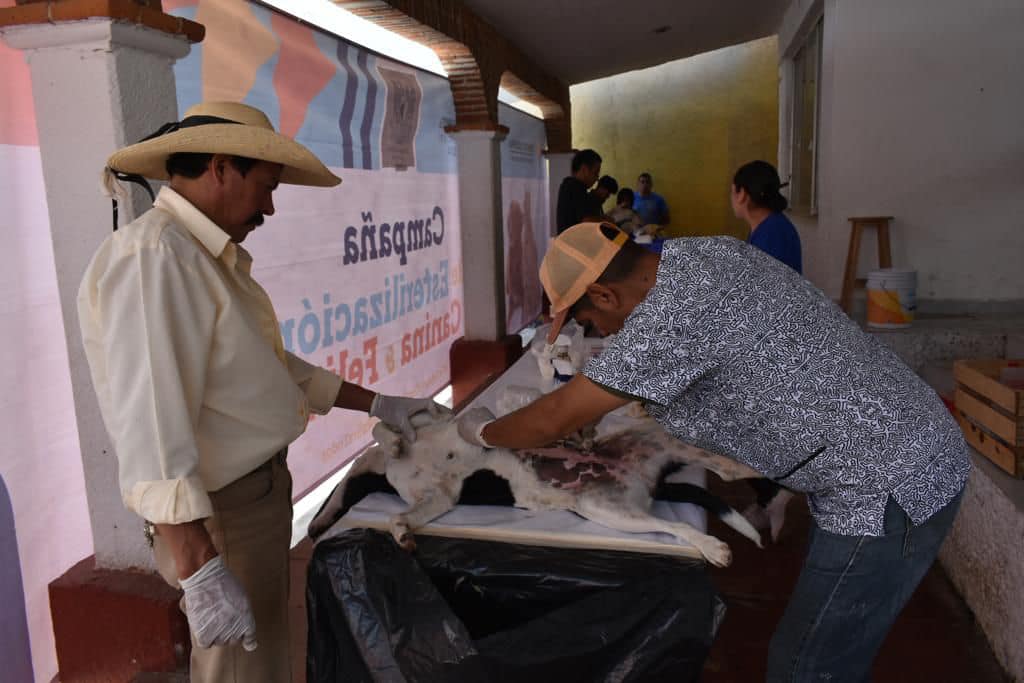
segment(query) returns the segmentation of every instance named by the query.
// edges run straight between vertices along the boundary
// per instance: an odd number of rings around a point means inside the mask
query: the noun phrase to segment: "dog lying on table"
[[[671,522],[651,515],[652,499],[694,503],[705,508],[761,547],[760,534],[737,512],[699,486],[672,482],[669,475],[685,465],[696,465],[714,472],[725,481],[762,476],[747,466],[676,440],[652,420],[636,428],[628,429],[583,445],[569,440],[553,447],[517,450],[483,449],[459,438],[455,421],[417,424],[417,440],[410,444],[381,423],[372,430],[378,443],[359,457],[310,525],[309,534],[315,540],[368,492],[382,487],[367,488],[367,475],[383,476],[410,508],[389,520],[390,533],[407,550],[415,549],[414,531],[453,508],[476,481],[504,479],[513,500],[461,500],[465,502],[504,503],[531,510],[568,510],[611,529],[629,532],[663,532],[692,545],[712,564],[725,567],[732,560],[729,545],[682,522]]]

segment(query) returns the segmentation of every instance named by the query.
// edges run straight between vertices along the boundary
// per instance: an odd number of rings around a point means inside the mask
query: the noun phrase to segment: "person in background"
[[[270,297],[251,275],[252,257],[240,244],[275,211],[272,195],[280,183],[331,188],[342,182],[305,147],[276,132],[263,112],[236,102],[208,102],[190,108],[181,121],[168,124],[143,141],[113,153],[103,174],[111,189],[118,178],[146,185],[144,178],[167,179],[151,209],[105,238],[86,270],[78,294],[78,312],[86,355],[101,411],[117,457],[122,502],[144,520],[158,570],[170,585],[184,589],[182,604],[193,639],[190,672],[192,682],[283,683],[291,678],[288,596],[292,522],[291,479],[286,461],[287,446],[305,431],[311,412],[324,415],[334,407],[368,413],[416,438],[409,417],[423,410],[438,416],[445,410],[431,400],[384,395],[353,384],[286,351]]]
[[[616,199],[616,206],[608,213],[609,217],[614,224],[629,235],[636,235],[642,227],[641,219],[632,208],[634,200],[634,191],[628,188],[619,189]]]
[[[733,213],[748,224],[751,230],[747,242],[787,265],[802,275],[802,256],[799,236],[794,226],[782,212],[788,207],[788,200],[779,192],[783,185],[775,168],[767,162],[758,160],[742,165],[734,175],[730,196]],[[757,502],[747,507],[742,513],[755,527],[769,530],[773,542],[777,541],[785,518],[785,508],[795,494],[768,479],[759,479],[749,482],[757,494]]]
[[[741,166],[734,176],[731,189],[731,203],[735,216],[745,221],[750,227],[751,231],[747,241],[751,244],[802,274],[802,256],[800,239],[796,228],[782,212],[788,207],[788,200],[779,192],[786,184],[781,183],[776,169],[768,162],[757,160]]]
[[[588,199],[590,203],[585,218],[598,220],[603,219],[605,214],[603,206],[608,197],[616,194],[619,190],[619,186],[615,178],[605,174],[598,181],[596,187],[589,191],[588,195]]]
[[[556,206],[556,231],[560,233],[583,220],[590,209],[590,202],[587,191],[600,177],[602,160],[599,154],[592,149],[584,149],[575,154],[571,162],[571,175],[564,178],[560,186]]]
[[[664,226],[668,224],[670,219],[668,205],[662,196],[653,192],[653,180],[650,173],[644,172],[639,175],[636,194],[632,208],[640,217],[644,225],[653,224]]]

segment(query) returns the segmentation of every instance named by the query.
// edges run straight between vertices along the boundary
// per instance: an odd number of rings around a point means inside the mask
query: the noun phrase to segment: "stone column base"
[[[117,681],[131,681],[144,672],[186,672],[191,645],[187,621],[179,606],[181,591],[171,588],[158,574],[139,570],[119,570],[97,569],[92,556],[77,564],[48,586],[59,671],[60,683],[85,683]]]

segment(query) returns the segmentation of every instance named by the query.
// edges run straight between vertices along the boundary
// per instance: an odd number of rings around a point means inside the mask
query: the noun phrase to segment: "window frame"
[[[799,44],[791,59],[792,87],[789,100],[791,116],[789,131],[789,173],[791,206],[814,217],[818,212],[818,196],[820,156],[820,122],[821,116],[824,15],[817,18]],[[806,122],[807,110],[805,99],[808,82],[806,78],[808,67],[811,68],[814,91],[814,103],[810,110],[811,122]],[[806,145],[809,152],[805,160],[804,153]],[[805,173],[805,163],[809,163],[810,169]]]

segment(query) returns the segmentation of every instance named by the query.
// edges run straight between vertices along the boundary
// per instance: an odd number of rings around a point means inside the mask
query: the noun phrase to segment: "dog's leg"
[[[451,496],[441,491],[431,491],[424,497],[417,500],[404,512],[393,516],[389,522],[390,531],[398,544],[407,551],[415,550],[415,540],[413,536],[414,531],[450,510],[454,507],[457,496]]]
[[[372,428],[372,434],[377,443],[375,448],[387,452],[390,456],[395,457],[400,455],[402,450],[402,438],[400,434],[392,430],[384,422],[379,422]]]
[[[773,543],[777,541],[785,520],[786,507],[795,494],[773,481],[766,479],[755,479],[748,482],[757,494],[757,503],[751,503],[743,512],[743,516],[758,529],[767,530]]]
[[[785,521],[786,508],[790,500],[796,496],[793,492],[782,487],[764,508],[766,514],[767,514],[772,541],[777,542]]]
[[[584,495],[578,501],[575,511],[582,516],[590,520],[619,531],[637,533],[658,531],[669,534],[682,541],[694,546],[708,561],[721,568],[731,563],[731,551],[727,544],[712,536],[703,533],[688,524],[681,522],[670,522],[636,510],[632,506],[610,507]]]

